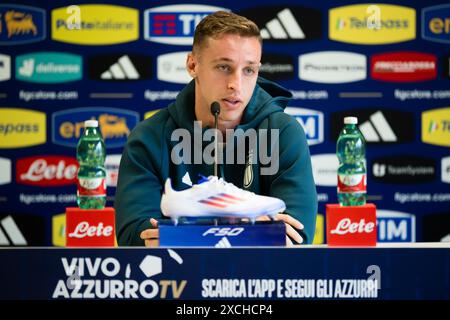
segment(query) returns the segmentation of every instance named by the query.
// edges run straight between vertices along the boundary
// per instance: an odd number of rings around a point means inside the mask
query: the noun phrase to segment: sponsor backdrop
[[[64,214],[66,206],[76,206],[76,170],[75,147],[86,119],[98,119],[107,146],[108,192],[109,205],[112,205],[122,149],[130,132],[136,124],[170,103],[189,80],[184,66],[186,54],[190,49],[194,28],[204,15],[220,9],[233,11],[253,19],[261,29],[264,40],[264,51],[261,74],[280,83],[293,92],[294,100],[286,111],[296,117],[303,127],[308,137],[319,198],[319,214],[315,243],[324,243],[325,203],[336,203],[336,168],[335,143],[345,115],[356,115],[367,143],[368,201],[377,205],[379,242],[449,241],[450,189],[450,81],[449,65],[450,45],[450,5],[444,1],[411,1],[406,4],[396,1],[368,4],[340,1],[319,1],[287,0],[281,3],[266,0],[252,1],[192,1],[188,4],[178,1],[110,1],[106,3],[77,3],[73,1],[8,1],[0,3],[0,245],[64,245]]]

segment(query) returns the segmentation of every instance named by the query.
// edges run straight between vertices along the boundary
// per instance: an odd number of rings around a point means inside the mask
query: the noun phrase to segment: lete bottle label
[[[347,175],[339,174],[338,177],[338,192],[343,193],[347,193],[366,192],[366,174],[359,174]]]
[[[106,178],[102,177],[104,178],[79,178],[78,181],[78,196],[105,196],[106,194]]]

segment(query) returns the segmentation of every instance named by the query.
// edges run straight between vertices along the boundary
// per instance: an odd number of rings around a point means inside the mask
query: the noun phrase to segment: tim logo
[[[285,110],[286,113],[293,116],[299,122],[302,127],[304,131],[309,145],[314,145],[319,144],[323,142],[323,136],[324,128],[323,117],[323,113],[319,111],[308,109],[292,107],[287,107]]]
[[[12,5],[8,4],[2,5],[0,3],[0,45],[13,45],[34,42],[43,40],[46,34],[45,27],[45,11],[35,7],[19,5]]]
[[[70,147],[76,147],[81,134],[82,134],[85,120],[94,119],[99,121],[99,126],[107,148],[112,148],[121,147],[126,143],[128,135],[139,120],[139,113],[123,109],[94,107],[90,108],[81,108],[73,109],[57,112],[52,115],[52,139],[53,143]]]
[[[378,239],[376,240],[379,242],[415,242],[416,237],[415,234],[415,216],[411,214],[407,213],[393,211],[387,210],[377,210]]]
[[[212,6],[188,4],[190,5],[175,5],[163,6],[149,9],[144,12],[145,25],[144,38],[149,41],[175,45],[192,45],[195,28],[200,21],[206,16],[212,13],[220,10],[225,11],[230,11],[229,9]]]

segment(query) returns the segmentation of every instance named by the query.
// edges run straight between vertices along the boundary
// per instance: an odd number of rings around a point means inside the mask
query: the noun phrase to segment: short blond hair
[[[196,27],[193,42],[193,51],[203,46],[209,36],[210,37],[216,39],[225,34],[232,34],[244,37],[257,37],[262,46],[262,38],[258,26],[252,21],[244,17],[230,12],[222,11],[218,11],[205,17]]]

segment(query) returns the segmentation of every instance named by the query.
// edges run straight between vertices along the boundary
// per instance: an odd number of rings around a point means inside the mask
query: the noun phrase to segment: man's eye
[[[246,75],[252,75],[256,72],[255,69],[251,68],[245,68],[244,71]]]
[[[227,72],[230,71],[230,67],[227,65],[218,65],[217,68],[218,70]]]

